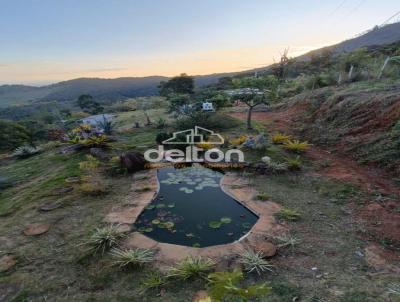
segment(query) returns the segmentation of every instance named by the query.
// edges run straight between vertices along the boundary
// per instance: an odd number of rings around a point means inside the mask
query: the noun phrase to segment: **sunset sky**
[[[290,47],[289,56],[295,56],[316,48],[339,42],[380,24],[400,9],[398,0],[334,0],[330,1],[304,0],[271,1],[265,0],[101,0],[0,0],[0,84],[18,83],[40,85],[80,77],[97,77],[110,78],[130,76],[164,75],[169,76],[185,72],[192,75],[236,71],[265,66],[274,61],[285,48]]]

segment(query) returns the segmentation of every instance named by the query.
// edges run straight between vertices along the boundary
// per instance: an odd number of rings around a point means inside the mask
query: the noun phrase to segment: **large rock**
[[[271,242],[263,241],[258,241],[253,244],[253,248],[255,252],[260,252],[267,258],[272,257],[276,254],[277,250],[277,247],[273,244]]]
[[[35,224],[31,224],[26,227],[23,232],[26,236],[35,236],[40,235],[47,232],[49,230],[50,226],[50,224],[44,223],[33,223]]]
[[[122,167],[126,168],[128,172],[135,172],[137,171],[144,170],[146,165],[147,161],[145,160],[143,155],[137,152],[129,152],[125,154],[120,156],[120,163]]]
[[[10,255],[6,255],[0,258],[0,273],[8,270],[13,267],[16,263],[16,259],[14,256]]]

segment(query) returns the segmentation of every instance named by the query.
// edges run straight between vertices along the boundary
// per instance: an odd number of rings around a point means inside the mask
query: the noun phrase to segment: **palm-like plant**
[[[245,270],[249,273],[255,272],[259,275],[260,275],[266,271],[272,271],[273,265],[271,265],[268,261],[264,259],[264,256],[262,252],[255,252],[252,250],[247,250],[238,256],[240,256],[239,262],[243,264]]]
[[[210,271],[216,263],[212,259],[208,258],[198,257],[192,257],[190,256],[185,259],[177,264],[176,266],[169,269],[168,276],[170,277],[174,277],[185,280],[190,279],[196,277],[204,277],[206,273]]]
[[[82,244],[88,247],[88,251],[94,254],[101,253],[102,255],[108,250],[114,247],[118,244],[119,240],[126,236],[119,229],[119,225],[111,225],[101,228],[96,228],[90,237],[85,240]]]
[[[131,250],[131,249],[126,250],[116,249],[111,250],[111,255],[113,259],[113,264],[121,267],[136,266],[143,266],[144,264],[152,262],[154,258],[154,251],[149,249],[135,249]]]

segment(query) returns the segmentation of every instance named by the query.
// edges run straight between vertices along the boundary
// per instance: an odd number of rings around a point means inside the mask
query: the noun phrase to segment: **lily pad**
[[[229,217],[223,217],[220,219],[221,223],[226,224],[228,224],[232,222],[232,219]]]
[[[242,223],[242,227],[246,229],[250,229],[251,228],[251,224],[247,222],[243,222],[245,223]]]
[[[164,223],[165,227],[169,229],[173,228],[175,224],[171,221],[166,222]]]
[[[147,205],[145,209],[149,210],[153,210],[156,206],[152,205],[148,205],[148,207]]]
[[[159,208],[164,208],[167,206],[165,204],[159,203],[161,204],[157,204],[156,207],[156,208],[161,209]]]
[[[167,207],[170,208],[174,208],[175,207],[175,203],[170,203],[172,204],[168,204]]]
[[[161,223],[162,222],[158,219],[154,219],[153,221],[152,219],[152,224],[153,224],[157,225]]]
[[[210,221],[208,225],[209,225],[210,228],[217,229],[221,227],[222,223],[219,221]]]

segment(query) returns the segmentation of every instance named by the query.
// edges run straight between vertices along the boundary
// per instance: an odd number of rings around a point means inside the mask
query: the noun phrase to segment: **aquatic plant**
[[[264,256],[262,252],[255,252],[252,250],[247,250],[245,251],[239,255],[239,262],[243,264],[245,270],[249,273],[254,272],[254,271],[259,275],[266,271],[272,271],[273,266],[269,262],[264,259]]]
[[[212,259],[208,258],[204,258],[200,256],[196,257],[189,256],[185,259],[177,264],[176,266],[169,268],[167,276],[171,277],[185,280],[197,277],[204,277],[206,273],[210,271],[216,263]]]
[[[208,225],[210,228],[217,229],[221,227],[222,223],[221,221],[210,221]]]
[[[152,219],[152,224],[153,224],[157,225],[161,223],[162,222],[158,219],[154,219],[153,221]]]
[[[232,222],[232,219],[229,217],[222,217],[220,220],[220,222],[224,224],[228,224]]]
[[[145,264],[153,261],[155,252],[149,249],[130,249],[126,250],[116,249],[111,250],[112,264],[120,267],[137,266],[142,266]]]

